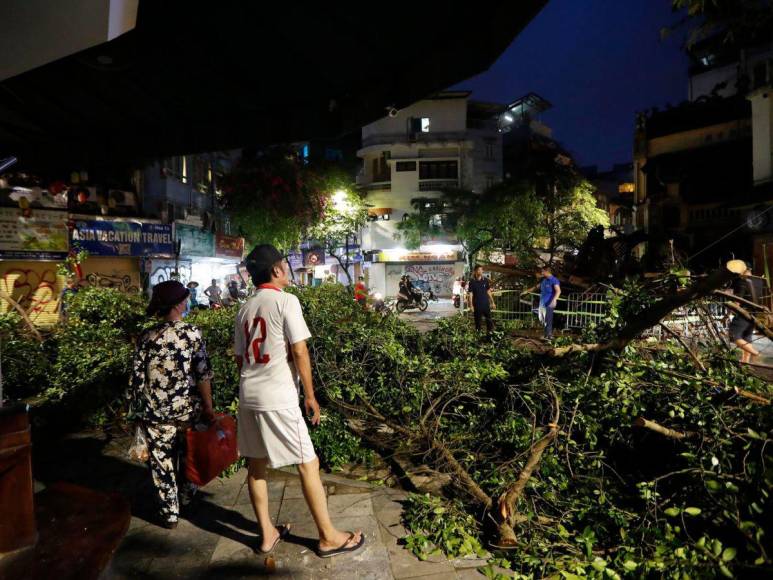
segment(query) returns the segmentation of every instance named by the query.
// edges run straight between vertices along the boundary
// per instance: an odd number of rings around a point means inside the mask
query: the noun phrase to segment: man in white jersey
[[[298,297],[282,291],[290,284],[288,265],[281,254],[272,245],[258,245],[247,257],[245,264],[258,291],[240,309],[235,322],[235,354],[240,373],[238,440],[240,454],[248,459],[248,488],[262,537],[258,552],[268,554],[289,531],[288,524],[276,528],[271,521],[268,503],[267,469],[297,464],[304,495],[319,532],[318,556],[327,557],[356,550],[364,544],[364,536],[361,531],[347,532],[337,530],[330,520],[324,490],[319,473],[319,464],[299,404],[299,377],[304,389],[304,405],[313,425],[320,424],[320,409],[314,393],[310,359],[306,344],[311,335],[305,322]]]

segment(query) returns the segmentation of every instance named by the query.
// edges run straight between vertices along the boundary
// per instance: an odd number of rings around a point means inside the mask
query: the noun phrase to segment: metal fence
[[[672,312],[662,321],[664,325],[682,337],[697,340],[708,337],[711,333],[724,332],[731,314],[725,306],[726,298],[716,296],[709,299],[687,305]],[[604,293],[568,293],[560,297],[555,312],[555,328],[580,330],[600,322],[607,314],[609,306],[608,296]],[[527,326],[538,324],[539,295],[534,293],[523,294],[521,289],[497,290],[493,292],[497,308],[491,311],[496,320],[521,321]],[[660,337],[665,332],[659,323],[643,335]]]
[[[607,312],[607,299],[605,294],[597,293],[571,293],[560,297],[554,314],[562,318],[555,321],[566,329],[581,329],[586,327],[591,323],[597,323]],[[522,290],[518,289],[493,291],[497,308],[492,311],[493,318],[500,320],[517,320],[526,323],[532,322],[535,326],[538,322],[539,294],[534,293],[522,294]]]

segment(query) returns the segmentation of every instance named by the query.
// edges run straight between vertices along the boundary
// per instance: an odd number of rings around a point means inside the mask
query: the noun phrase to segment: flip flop
[[[350,547],[346,547],[349,542],[354,538],[355,534],[354,532],[349,532],[349,537],[340,547],[329,550],[322,550],[317,547],[317,555],[321,558],[329,558],[344,553],[356,551],[364,545],[365,541],[365,535],[361,532],[360,542]]]
[[[256,553],[263,555],[269,554],[273,552],[280,541],[286,539],[290,532],[291,528],[291,524],[276,526],[279,533],[278,536],[270,548],[270,549],[263,551],[259,546],[255,549]]]

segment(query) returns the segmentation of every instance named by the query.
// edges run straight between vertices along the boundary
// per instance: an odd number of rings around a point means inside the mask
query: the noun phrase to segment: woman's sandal
[[[365,541],[365,535],[361,531],[361,536],[359,541],[357,544],[347,547],[347,545],[355,536],[354,532],[349,532],[349,537],[340,547],[329,550],[321,550],[318,545],[316,553],[321,558],[329,558],[344,553],[356,551],[364,545]]]
[[[258,554],[265,555],[269,554],[273,552],[280,541],[285,539],[290,533],[291,528],[291,524],[284,524],[286,525],[281,525],[276,528],[279,534],[269,550],[262,550],[259,545],[255,550]]]

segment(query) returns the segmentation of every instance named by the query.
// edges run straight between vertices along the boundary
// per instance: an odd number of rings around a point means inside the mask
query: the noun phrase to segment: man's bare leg
[[[319,473],[319,462],[317,458],[309,462],[298,465],[304,496],[317,526],[320,539],[319,546],[321,550],[328,550],[340,547],[346,543],[348,546],[357,544],[360,540],[362,533],[359,529],[354,533],[354,537],[350,539],[347,532],[337,530],[331,522],[324,490]]]
[[[256,459],[254,458],[248,458],[248,476],[247,480],[249,493],[253,507],[261,533],[261,541],[260,550],[267,551],[272,547],[280,533],[272,523],[269,511],[268,500],[267,473],[267,458]]]
[[[754,347],[751,343],[743,339],[736,339],[735,344],[742,350],[741,363],[749,363],[754,361],[761,354]]]

